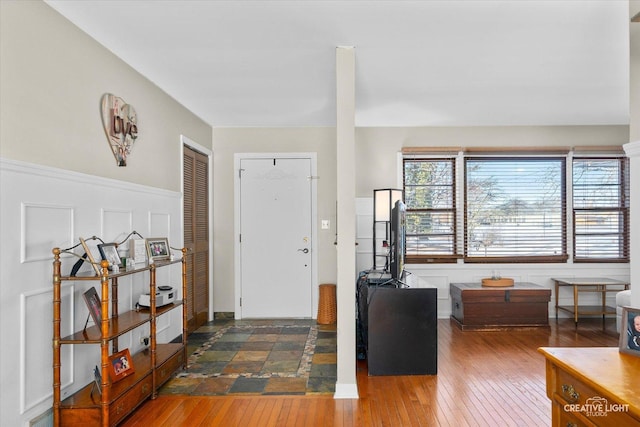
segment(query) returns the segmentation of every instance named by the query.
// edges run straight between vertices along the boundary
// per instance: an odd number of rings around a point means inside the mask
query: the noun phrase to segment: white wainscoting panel
[[[167,237],[170,235],[171,227],[171,217],[169,213],[164,212],[150,211],[149,216],[149,237]],[[169,241],[170,246],[175,246],[176,242]]]
[[[134,229],[146,237],[166,236],[173,246],[182,246],[181,193],[22,162],[0,158],[0,192],[2,196],[0,207],[0,301],[0,361],[0,412],[3,425],[27,425],[28,421],[45,412],[52,405],[52,264],[54,247],[68,248],[78,243],[80,237],[88,238],[95,235],[108,242],[119,241]],[[63,345],[62,349],[61,392],[63,399],[92,381],[94,367],[100,361],[100,347],[96,345]],[[100,293],[100,282],[83,281],[64,282],[62,288],[61,327],[63,337],[83,328],[89,312],[81,295],[93,285]],[[119,310],[127,310],[135,307],[139,294],[148,289],[149,277],[146,273],[132,277],[124,277],[119,280]],[[158,325],[165,340],[173,339],[182,333],[180,310],[173,310],[170,316],[163,317]],[[128,347],[134,354],[141,349],[140,336],[148,336],[148,329],[140,328],[119,339],[120,348]],[[158,279],[178,287],[181,276],[181,263],[159,270]],[[62,274],[67,275],[76,259],[73,255],[62,258]],[[81,255],[83,250],[77,247],[76,254]],[[91,251],[98,260],[99,253]]]
[[[107,242],[114,242],[118,243],[124,239],[132,231],[133,217],[133,212],[130,210],[120,210],[105,208],[102,212],[102,230],[101,237]]]
[[[56,245],[60,245],[64,247],[71,247],[73,238],[74,210],[72,206],[51,205],[32,203],[22,203],[21,234],[20,244],[21,262],[27,262],[47,260],[51,259],[52,255],[51,249]],[[51,230],[51,224],[58,224],[55,228]]]

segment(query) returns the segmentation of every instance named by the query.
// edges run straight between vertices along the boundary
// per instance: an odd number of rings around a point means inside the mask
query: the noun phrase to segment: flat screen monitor
[[[391,275],[393,279],[400,281],[403,279],[405,250],[406,220],[406,206],[402,201],[397,200],[392,210],[390,240],[390,263]]]

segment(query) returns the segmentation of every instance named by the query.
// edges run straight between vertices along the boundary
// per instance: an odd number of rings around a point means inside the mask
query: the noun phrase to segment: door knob
[[[307,252],[308,254],[309,250],[308,248],[303,248],[305,249],[298,249],[298,251],[300,251],[306,254]]]

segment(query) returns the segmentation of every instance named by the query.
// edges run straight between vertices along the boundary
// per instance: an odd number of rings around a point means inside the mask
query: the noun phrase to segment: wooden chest
[[[482,287],[480,283],[451,283],[450,288],[452,307],[452,319],[462,330],[481,330],[502,329],[514,327],[548,327],[548,309],[552,290],[536,284],[523,282],[507,287]]]

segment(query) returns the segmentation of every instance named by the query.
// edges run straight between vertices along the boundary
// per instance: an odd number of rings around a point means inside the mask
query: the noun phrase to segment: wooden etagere
[[[186,370],[187,356],[187,311],[182,309],[182,342],[176,343],[158,344],[156,337],[156,319],[163,314],[182,307],[187,294],[186,283],[187,268],[186,263],[186,249],[182,248],[182,258],[178,260],[157,261],[153,263],[136,264],[134,268],[123,269],[118,272],[110,272],[106,261],[101,261],[99,277],[94,272],[72,276],[61,276],[61,255],[65,252],[59,248],[54,248],[53,275],[53,404],[54,426],[88,425],[108,427],[116,425],[120,422],[147,398],[156,398],[159,387],[169,379],[174,371],[180,367]],[[99,281],[101,288],[101,324],[88,327],[65,337],[60,336],[61,312],[61,288],[64,281]],[[100,363],[102,381],[99,394],[93,381],[66,399],[61,400],[61,345],[99,345],[101,350]],[[134,373],[112,384],[109,374],[109,356],[119,351],[118,337],[148,323],[150,334],[149,347],[133,356]],[[139,274],[147,271],[149,275],[150,307],[146,309],[118,312],[118,278]],[[156,270],[177,263],[182,263],[182,299],[166,306],[156,307]]]

